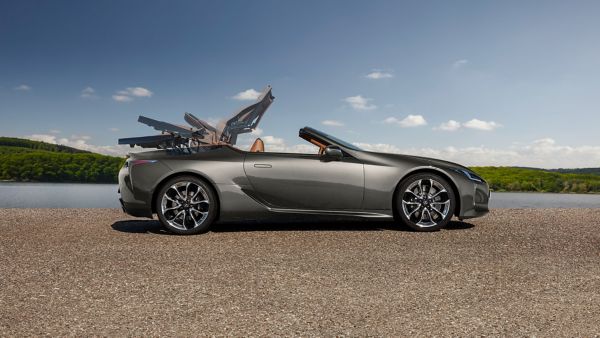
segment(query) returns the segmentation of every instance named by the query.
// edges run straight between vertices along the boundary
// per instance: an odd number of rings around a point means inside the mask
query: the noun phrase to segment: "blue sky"
[[[152,130],[135,121],[140,114],[181,124],[186,110],[211,121],[226,116],[247,102],[234,99],[237,93],[271,84],[276,99],[261,123],[262,136],[273,150],[294,150],[303,141],[297,138],[297,130],[308,124],[370,149],[436,156],[469,164],[532,165],[543,167],[600,166],[600,94],[600,2],[478,1],[355,1],[51,1],[0,2],[0,135],[37,138],[107,153],[122,153],[127,150],[115,146],[118,137],[152,134]]]

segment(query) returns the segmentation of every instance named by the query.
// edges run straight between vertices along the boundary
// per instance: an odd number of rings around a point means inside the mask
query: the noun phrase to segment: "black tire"
[[[424,232],[438,231],[446,226],[450,221],[454,213],[456,202],[454,191],[446,179],[438,175],[429,173],[422,173],[412,175],[404,179],[400,184],[396,194],[395,212],[398,218],[406,225],[415,231]]]
[[[216,193],[212,187],[204,181],[194,176],[179,176],[169,180],[162,185],[158,193],[155,206],[158,217],[163,226],[171,232],[182,235],[189,235],[203,233],[209,230],[217,215],[218,207],[218,199]],[[207,213],[205,217],[204,212]]]

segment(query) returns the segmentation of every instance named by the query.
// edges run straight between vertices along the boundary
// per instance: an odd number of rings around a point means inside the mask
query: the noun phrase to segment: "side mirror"
[[[335,146],[327,146],[324,151],[321,157],[322,161],[338,161],[342,160],[343,156],[342,150],[339,147]]]

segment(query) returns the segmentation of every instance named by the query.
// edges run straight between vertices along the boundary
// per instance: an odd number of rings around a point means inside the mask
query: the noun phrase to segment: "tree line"
[[[0,180],[54,182],[109,183],[116,183],[119,170],[125,159],[90,153],[58,153],[34,151],[35,152],[13,153],[0,155]]]
[[[568,173],[538,169],[507,167],[473,167],[472,170],[486,180],[490,186],[495,191],[514,191],[537,192],[572,193],[600,193],[600,175],[589,173],[584,174],[576,173]]]

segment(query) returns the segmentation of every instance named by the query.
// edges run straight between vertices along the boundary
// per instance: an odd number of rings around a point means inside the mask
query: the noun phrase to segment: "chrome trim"
[[[339,210],[325,210],[303,209],[297,209],[275,208],[265,206],[269,211],[277,213],[290,213],[311,214],[322,215],[345,216],[349,216],[369,218],[393,218],[393,216],[391,215],[380,213],[361,211]]]

